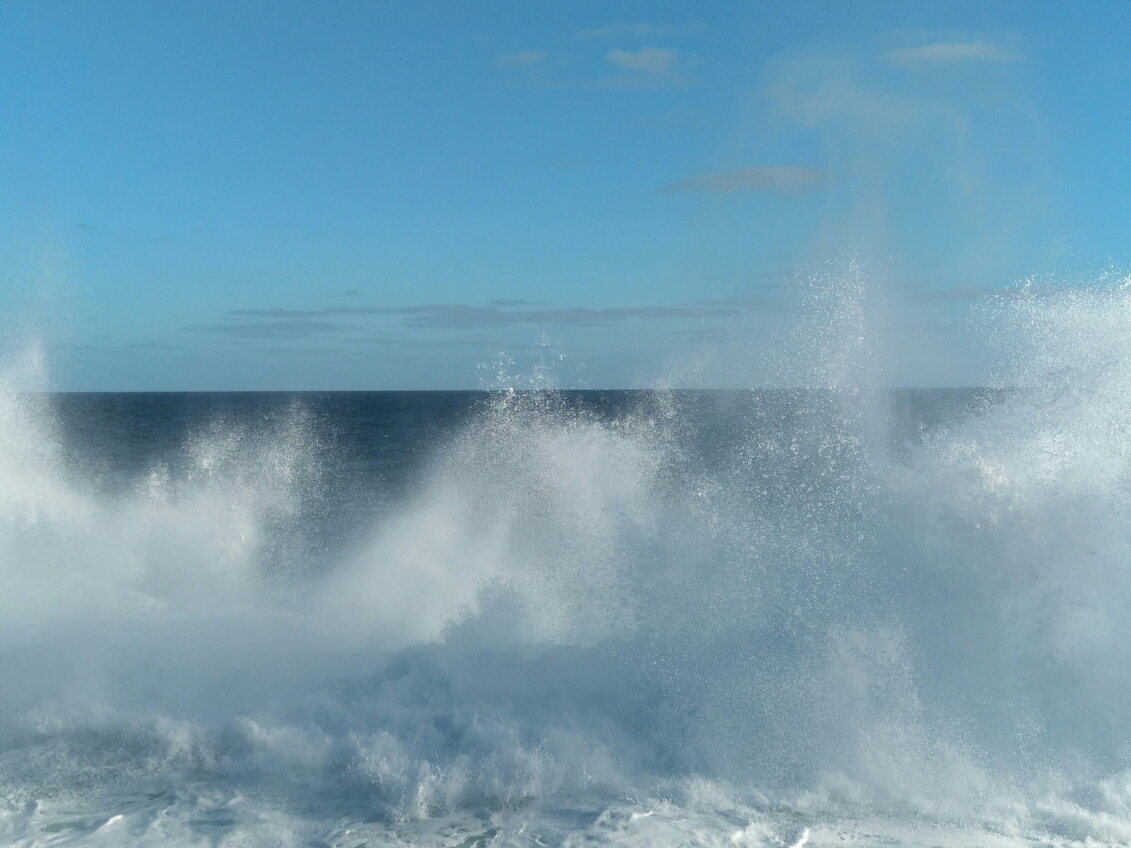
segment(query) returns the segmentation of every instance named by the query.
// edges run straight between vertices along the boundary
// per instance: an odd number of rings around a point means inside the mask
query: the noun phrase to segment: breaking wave
[[[134,466],[75,448],[63,399],[33,392],[12,368],[0,389],[0,839],[11,843],[422,844],[827,844],[837,840],[964,844],[991,835],[1008,843],[1131,842],[1131,335],[1131,292],[1119,282],[1084,290],[1018,290],[991,309],[1004,342],[998,389],[888,392],[867,384],[878,351],[853,279],[820,300],[807,390],[587,394],[492,391],[432,444],[409,484],[394,489],[347,472],[352,458],[326,436],[341,424],[309,397],[277,403],[262,415],[215,414]],[[363,483],[386,497],[353,497]]]

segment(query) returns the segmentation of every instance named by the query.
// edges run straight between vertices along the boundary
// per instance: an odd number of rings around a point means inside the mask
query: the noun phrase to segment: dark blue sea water
[[[1085,361],[1073,373],[1007,390],[193,394],[0,394],[0,843],[22,845],[579,845],[1108,844],[1131,840],[1131,610],[1128,410],[1121,363],[1092,371]]]

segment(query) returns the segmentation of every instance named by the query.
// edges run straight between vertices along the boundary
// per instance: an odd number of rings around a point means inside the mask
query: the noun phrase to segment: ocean
[[[360,393],[70,394],[0,391],[0,842],[7,845],[426,846],[1098,845],[1131,843],[1131,423],[1123,364],[1101,358],[1027,387],[940,390],[534,391]]]

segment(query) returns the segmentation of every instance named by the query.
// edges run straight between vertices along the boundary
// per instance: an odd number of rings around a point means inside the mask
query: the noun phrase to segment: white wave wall
[[[1131,290],[1117,279],[1084,289],[1021,289],[991,308],[1002,338],[1001,391],[922,434],[903,452],[888,450],[889,396],[866,384],[883,344],[859,275],[823,282],[811,344],[820,391],[782,394],[747,413],[723,461],[707,461],[679,395],[658,393],[614,421],[573,410],[552,394],[504,393],[433,455],[420,490],[325,565],[309,568],[281,541],[335,482],[320,462],[317,423],[301,409],[265,433],[219,423],[190,439],[175,462],[156,467],[128,491],[109,493],[68,464],[47,402],[9,374],[0,392],[0,789],[8,841],[31,841],[76,806],[95,811],[69,835],[93,842],[116,814],[137,840],[192,841],[210,834],[254,834],[268,814],[312,823],[373,818],[382,828],[475,810],[502,817],[524,810],[668,810],[666,821],[701,818],[717,829],[742,819],[746,844],[793,842],[798,834],[781,822],[926,822],[1021,840],[1131,842],[1131,580],[1128,567],[1131,532]]]

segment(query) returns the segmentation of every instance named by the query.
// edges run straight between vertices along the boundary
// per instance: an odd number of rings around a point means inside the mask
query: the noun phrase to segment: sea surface
[[[1131,381],[1123,361],[1097,358],[1014,389],[212,394],[53,394],[0,390],[0,844],[15,845],[381,846],[1014,846],[1131,843]]]

